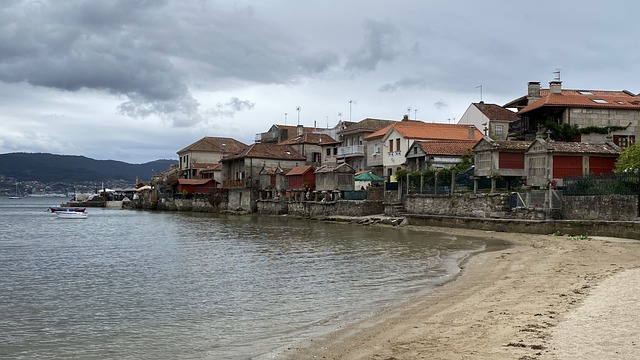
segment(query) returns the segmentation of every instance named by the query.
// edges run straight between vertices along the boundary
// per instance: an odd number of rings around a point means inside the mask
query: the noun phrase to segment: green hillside
[[[149,181],[152,174],[161,172],[169,168],[171,164],[175,164],[176,160],[158,160],[142,164],[131,164],[119,161],[109,160],[96,160],[81,156],[59,155],[44,153],[9,153],[0,155],[0,176],[13,178],[18,181],[36,181],[44,183],[61,182],[74,183],[93,181],[125,180],[133,183],[137,177],[142,181]]]

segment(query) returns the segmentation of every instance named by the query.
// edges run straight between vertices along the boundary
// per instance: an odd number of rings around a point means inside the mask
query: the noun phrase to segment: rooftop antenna
[[[407,107],[407,111],[408,117],[410,117],[411,111],[411,107]]]
[[[339,122],[343,121],[342,120],[342,114],[343,113],[339,112],[337,114]]]
[[[326,128],[329,129],[329,116],[325,116],[326,118]]]
[[[301,108],[299,105],[297,108],[296,106],[297,116],[297,125],[300,125],[300,112]]]
[[[554,76],[554,80],[556,81],[560,81],[561,79],[561,69],[559,68],[555,68],[557,69],[553,72]]]
[[[483,86],[481,85],[475,87],[480,89],[480,100],[482,103],[483,99]]]
[[[287,115],[288,115],[285,111],[284,116],[284,125],[287,125]]]
[[[414,109],[414,120],[417,120],[417,113],[418,109]]]
[[[352,121],[352,106],[353,100],[351,99],[349,99],[349,121]]]

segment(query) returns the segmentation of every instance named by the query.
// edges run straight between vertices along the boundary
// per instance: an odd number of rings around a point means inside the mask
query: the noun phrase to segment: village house
[[[316,191],[332,192],[349,191],[353,191],[355,187],[355,175],[356,171],[349,165],[345,163],[336,166],[324,165],[315,170],[316,180]]]
[[[364,140],[366,136],[397,121],[393,120],[387,120],[366,118],[358,122],[353,123],[338,133],[342,140],[341,145],[336,149],[335,164],[347,163],[354,169],[358,171],[370,169],[370,162],[375,163],[376,158],[380,153],[380,149],[370,145]]]
[[[320,129],[313,127],[305,127],[301,125],[294,126],[290,125],[282,125],[274,124],[267,132],[261,133],[255,135],[255,142],[268,143],[274,143],[278,144],[283,142],[294,138],[302,134],[311,133],[317,133]]]
[[[323,144],[331,144],[336,143],[334,139],[327,135],[322,133],[314,133],[310,132],[304,133],[302,125],[297,127],[298,134],[293,138],[280,142],[279,144],[292,146],[295,150],[306,157],[307,163],[312,164],[316,166],[320,166],[322,161],[322,150]]]
[[[215,180],[211,178],[205,179],[185,179],[181,178],[177,180],[176,193],[183,194],[193,194],[197,193],[201,194],[205,194],[213,192],[217,189],[218,184]]]
[[[288,180],[288,190],[314,190],[316,182],[315,167],[311,165],[307,165],[305,166],[299,166],[292,169],[286,173],[286,177]]]
[[[395,182],[395,175],[397,171],[407,167],[406,158],[407,151],[414,141],[455,140],[477,141],[482,138],[481,132],[473,125],[435,123],[427,123],[422,121],[410,120],[406,114],[403,120],[396,122],[381,129],[365,137],[365,140],[371,142],[373,146],[380,145],[380,151],[382,162],[383,173],[387,181]]]
[[[476,144],[476,141],[462,141],[440,140],[434,140],[432,141],[414,141],[405,155],[407,163],[407,170],[412,171],[421,172],[428,169],[441,169],[452,168],[463,161],[463,156],[472,156],[471,148]]]
[[[458,122],[458,124],[474,125],[484,133],[484,135],[496,140],[506,140],[507,138],[510,123],[519,119],[519,115],[510,110],[495,104],[487,104],[482,101],[478,103],[472,103],[467,109]]]
[[[471,149],[474,154],[474,192],[478,192],[478,183],[483,178],[488,178],[491,182],[491,193],[495,192],[496,186],[496,181],[501,178],[506,181],[509,188],[512,183],[517,183],[526,178],[525,161],[525,153],[531,144],[531,141],[520,141],[494,140],[489,137],[485,136]]]
[[[202,177],[200,172],[204,170],[211,170],[223,157],[240,151],[248,146],[232,138],[220,137],[210,137],[206,136],[201,139],[178,151],[180,177],[187,179],[197,179]]]
[[[531,144],[525,154],[526,174],[527,185],[542,188],[552,185],[562,186],[564,178],[593,174],[607,174],[612,173],[621,148],[609,141],[602,143],[563,142],[544,139],[539,135]]]
[[[504,105],[505,108],[517,108],[520,119],[510,123],[509,132],[509,138],[515,139],[534,140],[537,132],[548,121],[562,125],[577,126],[581,131],[580,135],[574,140],[591,143],[604,143],[608,135],[613,136],[613,143],[623,148],[632,145],[640,134],[640,97],[628,91],[578,90],[562,89],[562,82],[558,80],[549,82],[549,89],[541,89],[539,82],[529,82],[527,95],[514,100]]]
[[[261,184],[261,170],[268,167],[278,167],[282,169],[289,169],[306,164],[306,158],[289,145],[280,145],[272,143],[254,143],[238,153],[227,156],[221,160],[222,168],[223,187],[228,190],[228,207],[235,210],[240,209],[251,212],[255,211],[256,206],[256,202],[259,197],[260,190],[264,188],[268,184]]]

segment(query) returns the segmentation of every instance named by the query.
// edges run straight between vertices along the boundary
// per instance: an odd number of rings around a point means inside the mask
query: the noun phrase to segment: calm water
[[[396,228],[382,228],[289,219],[284,217],[236,216],[118,210],[88,209],[89,219],[60,219],[44,210],[64,199],[50,198],[28,198],[17,200],[0,198],[0,357],[15,359],[51,358],[68,359],[231,359],[270,358],[281,348],[305,338],[329,331],[392,303],[426,291],[456,273],[458,261],[470,253],[485,248],[485,242],[475,239],[461,239],[443,234],[419,233]]]

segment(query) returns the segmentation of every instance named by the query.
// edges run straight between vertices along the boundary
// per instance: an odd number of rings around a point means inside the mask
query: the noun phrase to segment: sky
[[[528,81],[539,81],[544,89],[559,73],[563,88],[640,91],[640,53],[637,37],[637,15],[640,11],[640,1],[618,0],[614,6],[601,1],[581,0],[520,2],[503,0],[423,0],[311,1],[281,0],[239,1],[189,0],[3,0],[0,4],[0,152],[42,152],[140,164],[159,159],[177,159],[176,152],[205,136],[231,137],[247,144],[275,124],[333,127],[340,120],[358,121],[368,117],[400,120],[404,116],[428,122],[457,123],[471,103],[481,101],[502,105],[525,94]]]

